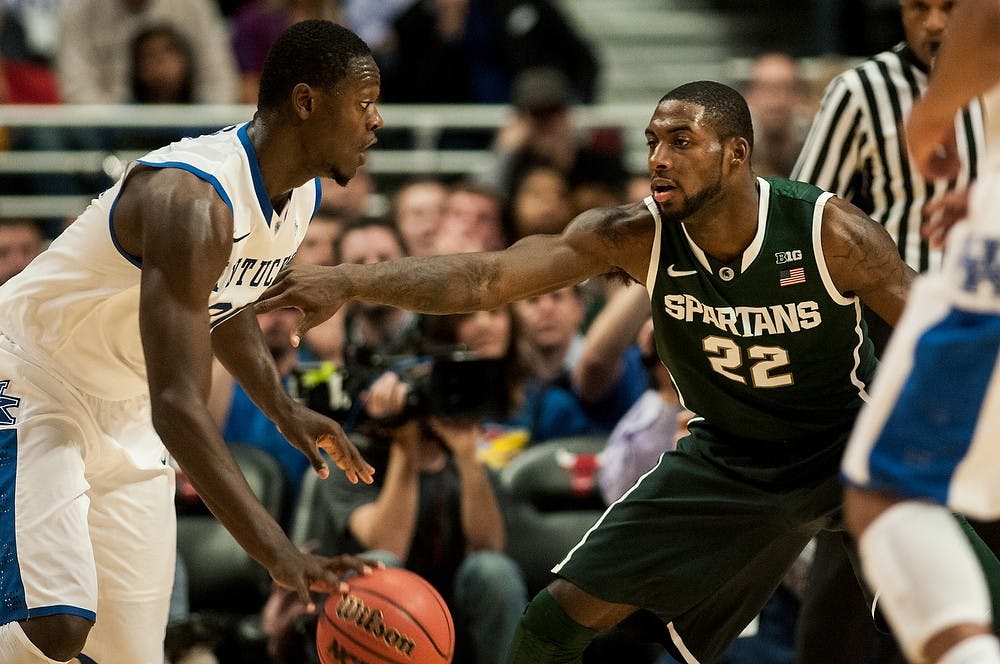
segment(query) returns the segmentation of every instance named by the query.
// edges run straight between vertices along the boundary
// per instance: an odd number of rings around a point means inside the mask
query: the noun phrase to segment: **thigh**
[[[89,413],[57,379],[34,365],[25,362],[0,345],[0,526],[2,553],[0,557],[0,591],[3,595],[0,614],[1,623],[33,617],[68,613],[93,620],[97,607],[97,582],[87,517],[89,506],[82,448],[94,432],[87,427]]]
[[[718,464],[694,454],[677,451],[665,454],[658,465],[621,500],[613,504],[554,571],[592,595],[609,602],[634,605],[651,611],[667,623],[674,644],[710,662],[756,615],[807,541],[826,523],[826,518],[838,505],[839,491],[834,473],[818,487],[771,491],[719,468]]]
[[[98,580],[100,607],[84,653],[96,661],[162,662],[164,635],[168,617],[176,554],[176,529],[173,505],[173,474],[166,468],[162,474],[104,491],[92,490],[89,518]]]
[[[888,349],[887,356],[874,385],[873,397],[862,412],[844,458],[843,471],[847,481],[859,487],[939,502],[959,512],[986,519],[1000,517],[1000,488],[994,480],[1000,469],[1000,448],[993,443],[1000,432],[1000,381],[997,370],[1000,341],[1000,315],[971,312],[948,307],[948,292],[942,279],[924,277],[914,291],[907,313]]]

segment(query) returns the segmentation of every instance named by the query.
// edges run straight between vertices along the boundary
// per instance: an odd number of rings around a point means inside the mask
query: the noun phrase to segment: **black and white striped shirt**
[[[930,249],[919,233],[924,204],[952,190],[965,188],[976,178],[978,163],[985,149],[982,110],[977,100],[956,117],[956,135],[963,166],[957,181],[926,181],[907,159],[902,127],[913,103],[927,88],[928,70],[904,42],[890,50],[880,53],[834,78],[827,87],[820,107],[792,173],[792,179],[809,182],[849,200],[884,225],[897,244],[903,260],[919,272],[939,268],[942,252]]]

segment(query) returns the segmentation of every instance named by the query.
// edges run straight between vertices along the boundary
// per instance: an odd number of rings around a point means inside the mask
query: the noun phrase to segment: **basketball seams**
[[[423,633],[427,640],[434,648],[437,653],[443,657],[447,658],[448,654],[443,652],[425,626],[407,609],[396,602],[395,598],[368,586],[363,585],[352,588],[352,592],[359,591],[364,591],[376,598],[383,600],[394,607],[414,625],[419,631]],[[427,583],[427,587],[433,590],[435,599],[444,610],[447,611],[447,607],[439,602],[437,591]],[[450,630],[454,628],[450,619],[448,625]]]
[[[385,653],[378,651],[372,649],[370,644],[365,641],[360,641],[352,634],[340,628],[340,625],[332,619],[325,609],[322,614],[322,618],[334,629],[336,635],[346,640],[374,658],[373,664],[384,662],[386,664],[409,664],[408,660],[387,659]]]

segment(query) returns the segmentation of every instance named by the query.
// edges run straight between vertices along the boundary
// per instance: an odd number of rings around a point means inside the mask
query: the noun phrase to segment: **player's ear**
[[[299,83],[294,86],[291,95],[292,105],[296,115],[301,119],[305,119],[313,112],[314,96],[314,90],[307,84],[303,83]]]
[[[732,166],[735,167],[742,163],[749,162],[750,148],[749,144],[746,138],[742,137],[733,137],[728,142],[729,158]]]

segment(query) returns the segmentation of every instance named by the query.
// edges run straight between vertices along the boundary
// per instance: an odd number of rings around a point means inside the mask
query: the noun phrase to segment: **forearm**
[[[502,551],[505,545],[505,524],[492,487],[483,464],[476,458],[474,452],[456,457],[461,481],[461,499],[460,510],[463,533],[470,550],[483,550]]]
[[[292,546],[278,524],[258,501],[206,411],[195,404],[175,405],[166,399],[154,399],[153,416],[154,425],[164,444],[188,477],[204,503],[252,558],[268,568],[278,557],[281,551]]]
[[[370,550],[376,549],[389,551],[403,561],[407,558],[416,528],[419,494],[419,474],[413,461],[406,457],[406,453],[395,446],[391,451],[382,488],[376,501],[360,507],[352,513],[349,522],[350,531],[362,546]]]
[[[228,372],[241,386],[257,407],[272,421],[279,423],[282,417],[291,411],[292,400],[286,389],[272,357],[265,343],[252,308],[248,308],[216,328],[212,333],[212,343],[214,355]]]
[[[935,62],[930,85],[922,103],[940,118],[952,118],[958,110],[972,99],[988,90],[1000,79],[1000,9],[1000,4],[995,0],[968,0],[958,4],[950,21],[948,33],[953,37],[946,39]],[[938,78],[947,81],[947,85],[934,83]]]
[[[343,287],[343,291],[355,299],[404,308],[423,313],[443,314],[492,309],[505,303],[543,293],[576,283],[599,272],[584,258],[558,236],[530,236],[503,251],[402,259],[371,265],[341,265],[336,267],[334,288]]]

